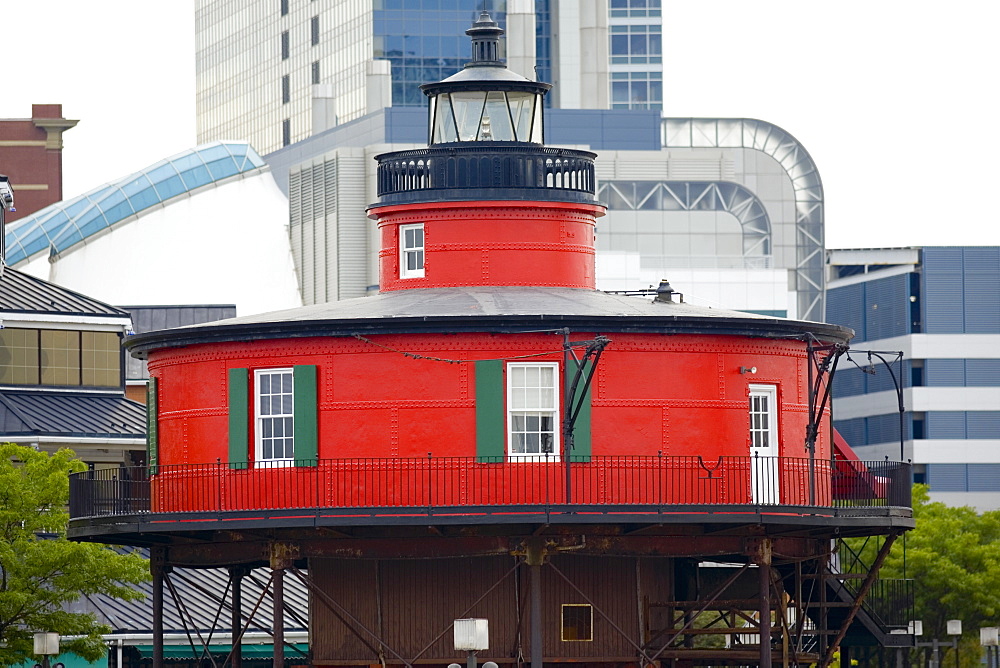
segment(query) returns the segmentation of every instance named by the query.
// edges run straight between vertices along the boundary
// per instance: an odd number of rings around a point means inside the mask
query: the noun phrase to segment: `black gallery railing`
[[[222,512],[267,509],[325,508],[362,509],[408,509],[420,514],[464,507],[482,513],[536,512],[566,506],[600,512],[672,512],[687,506],[707,506],[844,508],[911,507],[911,465],[885,461],[876,462],[812,460],[804,458],[732,457],[594,456],[567,463],[549,455],[521,459],[429,456],[416,458],[376,458],[257,463],[240,466],[227,463],[157,466],[152,474],[144,466],[75,473],[70,478],[70,516],[78,518],[156,513]]]
[[[479,191],[486,189],[499,195],[507,192],[514,199],[523,199],[523,192],[530,192],[531,199],[566,199],[593,202],[596,189],[594,153],[579,150],[550,148],[531,144],[498,145],[473,142],[466,145],[453,145],[395,152],[378,155],[377,191],[384,204],[424,197],[423,190],[447,191],[458,197],[462,191]],[[513,191],[520,191],[516,197]]]

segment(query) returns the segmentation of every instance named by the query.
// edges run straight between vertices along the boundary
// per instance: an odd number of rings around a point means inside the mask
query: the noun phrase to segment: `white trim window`
[[[294,460],[293,369],[289,368],[256,370],[254,378],[255,396],[255,420],[256,462],[283,465]]]
[[[777,386],[752,384],[749,389],[750,444],[753,452],[759,452],[761,456],[777,456],[777,452],[776,397]]]
[[[559,367],[557,363],[532,362],[528,363],[508,363],[507,370],[508,451],[511,459],[538,458],[546,457],[550,460],[559,459],[559,395],[558,389]]]
[[[418,224],[400,225],[399,230],[400,268],[400,279],[424,277],[424,256],[425,252],[424,231],[424,224]]]
[[[778,503],[780,499],[780,473],[778,463],[779,451],[777,385],[750,384],[749,389],[749,425],[751,468],[751,481],[752,499],[754,503]]]

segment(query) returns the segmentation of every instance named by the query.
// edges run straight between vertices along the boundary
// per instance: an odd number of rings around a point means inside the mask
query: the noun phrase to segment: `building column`
[[[538,80],[535,70],[536,62],[536,9],[534,0],[507,0],[506,25],[507,67],[512,71],[534,81]]]

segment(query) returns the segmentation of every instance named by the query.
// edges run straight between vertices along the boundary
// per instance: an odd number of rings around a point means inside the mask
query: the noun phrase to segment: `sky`
[[[666,115],[681,117],[743,117],[767,120],[794,135],[816,161],[825,187],[827,248],[923,245],[1000,245],[1000,214],[994,204],[1000,184],[1000,44],[1000,3],[983,1],[855,0],[818,2],[810,0],[664,0],[664,103]],[[0,44],[3,66],[0,118],[28,118],[32,103],[62,103],[65,116],[81,122],[64,135],[64,197],[72,197],[196,145],[193,0],[103,0],[95,4],[69,0],[11,0],[2,6],[5,29]]]

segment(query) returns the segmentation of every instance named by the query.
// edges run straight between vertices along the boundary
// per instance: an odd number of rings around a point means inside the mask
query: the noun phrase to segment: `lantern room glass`
[[[540,95],[532,92],[506,91],[484,91],[441,93],[431,98],[431,144],[479,141],[483,142],[494,141],[542,142],[542,101]]]

